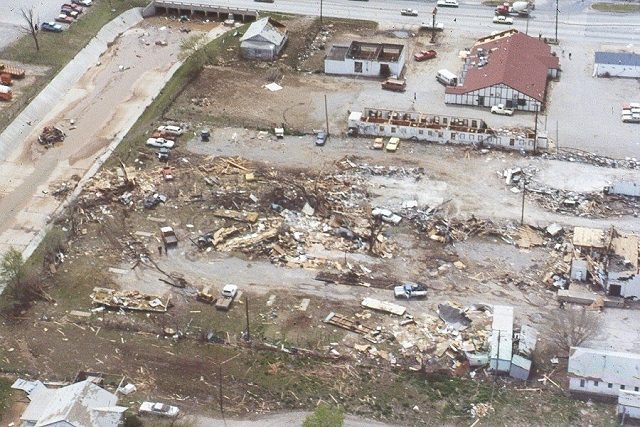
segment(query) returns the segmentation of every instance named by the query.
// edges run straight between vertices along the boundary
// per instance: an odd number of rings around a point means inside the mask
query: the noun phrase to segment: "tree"
[[[595,339],[600,335],[602,327],[602,323],[600,318],[596,312],[588,311],[584,308],[575,309],[567,308],[568,309],[558,311],[550,320],[550,328],[549,339],[557,348],[560,351],[568,353],[571,347],[579,346],[586,341],[591,339]]]
[[[344,424],[344,408],[340,406],[336,407],[333,407],[327,404],[320,404],[313,413],[307,416],[303,422],[302,427],[342,427]]]
[[[20,302],[24,301],[26,296],[27,291],[26,286],[24,286],[25,279],[27,276],[27,270],[21,253],[13,247],[10,247],[8,251],[3,255],[0,264],[0,280],[6,287],[11,296],[15,301]]]
[[[34,8],[27,9],[23,7],[20,9],[24,21],[20,28],[23,33],[29,35],[33,38],[35,43],[36,49],[39,53],[39,34],[40,24],[39,19],[35,13]]]

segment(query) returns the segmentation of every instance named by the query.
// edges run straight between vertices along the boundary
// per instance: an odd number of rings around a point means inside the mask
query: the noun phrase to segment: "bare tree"
[[[602,324],[601,319],[597,312],[588,311],[584,308],[574,309],[568,308],[563,310],[559,310],[551,317],[549,326],[550,332],[548,336],[551,342],[556,346],[558,351],[564,352],[568,353],[571,347],[579,346],[588,340],[597,338],[601,334]]]
[[[38,38],[39,36],[40,24],[39,19],[36,14],[33,8],[27,9],[23,7],[20,9],[24,21],[20,28],[23,33],[29,35],[33,38],[35,42],[36,49],[39,53],[39,42]]]

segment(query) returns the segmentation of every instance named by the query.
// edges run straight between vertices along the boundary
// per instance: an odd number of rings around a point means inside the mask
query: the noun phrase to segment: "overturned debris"
[[[141,293],[138,291],[120,291],[112,289],[99,287],[95,287],[91,296],[93,305],[98,306],[115,309],[119,309],[139,311],[162,312],[166,312],[170,306],[171,294],[163,301],[160,296]]]

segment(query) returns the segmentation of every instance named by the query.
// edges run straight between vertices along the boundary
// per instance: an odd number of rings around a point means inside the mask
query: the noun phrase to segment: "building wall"
[[[598,77],[603,77],[608,73],[610,77],[619,77],[636,78],[640,78],[640,68],[627,65],[607,64],[595,64],[594,69],[595,67],[594,74]]]
[[[637,387],[621,384],[605,383],[601,381],[589,379],[583,379],[575,377],[569,377],[569,389],[574,392],[578,393],[597,394],[595,395],[617,397],[621,389],[635,391],[639,391],[639,387]]]
[[[607,284],[607,294],[613,296],[618,296],[626,298],[634,296],[640,298],[640,274],[625,273],[609,272]],[[619,296],[618,294],[616,286],[619,286]]]
[[[277,56],[276,53],[276,48],[273,44],[269,43],[259,43],[259,46],[256,46],[256,41],[250,44],[241,45],[241,54],[243,58],[250,59],[268,60],[269,61],[275,60]]]
[[[337,60],[325,59],[325,74],[348,75],[361,75],[371,77],[379,77],[382,66],[384,64],[388,65],[391,75],[400,76],[404,67],[405,57],[405,53],[403,48],[403,52],[397,62],[381,62],[373,60],[366,60],[347,58],[343,60]]]
[[[494,105],[503,104],[517,110],[530,111],[534,112],[541,109],[541,103],[538,101],[504,84],[500,84],[461,94],[455,94],[445,93],[445,103],[485,107],[489,108]]]

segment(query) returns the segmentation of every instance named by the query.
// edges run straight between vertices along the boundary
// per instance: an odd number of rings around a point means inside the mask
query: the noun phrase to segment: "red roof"
[[[548,69],[559,69],[559,58],[551,53],[551,47],[542,41],[519,32],[515,32],[510,35],[497,36],[495,39],[487,41],[482,40],[473,47],[468,58],[469,66],[462,86],[455,87],[451,86],[446,88],[445,93],[462,94],[483,88],[503,84],[539,101],[544,101],[548,71]],[[478,57],[478,49],[482,49],[483,55]],[[479,66],[485,60],[485,65]]]

